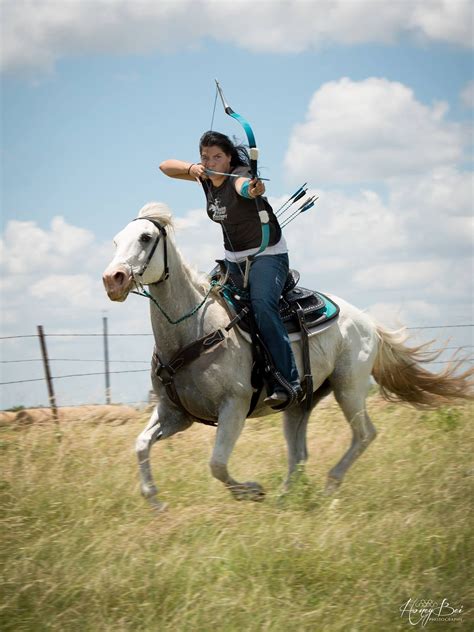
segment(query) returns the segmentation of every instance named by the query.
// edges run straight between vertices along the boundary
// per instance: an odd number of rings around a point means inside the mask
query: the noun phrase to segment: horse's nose
[[[126,280],[126,276],[124,272],[122,271],[116,271],[115,273],[111,275],[111,279],[113,282],[113,284],[119,287],[123,286]]]
[[[124,300],[130,287],[131,281],[131,276],[128,270],[122,266],[117,266],[119,267],[107,268],[103,275],[103,282],[108,295],[111,300]]]

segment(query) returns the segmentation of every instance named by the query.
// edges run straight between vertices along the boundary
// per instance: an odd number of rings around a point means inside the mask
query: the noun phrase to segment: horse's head
[[[103,281],[108,297],[114,301],[124,301],[133,287],[138,283],[145,285],[156,283],[167,278],[168,273],[167,252],[167,234],[165,226],[171,225],[171,216],[168,209],[162,204],[149,204],[142,208],[137,218],[131,222],[115,236],[114,241],[116,252],[114,258],[103,273]]]

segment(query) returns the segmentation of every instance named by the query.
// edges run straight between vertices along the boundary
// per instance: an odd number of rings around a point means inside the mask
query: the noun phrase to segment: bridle
[[[164,258],[164,271],[160,279],[152,283],[155,285],[169,278],[168,254],[167,247],[167,235],[165,227],[161,225],[158,221],[150,217],[137,217],[133,221],[141,219],[147,220],[154,224],[159,231],[159,235],[156,238],[148,254],[145,262],[140,270],[136,273],[131,268],[131,275],[135,284],[136,290],[132,290],[132,293],[147,298],[153,302],[158,309],[170,324],[176,325],[192,316],[202,308],[210,294],[216,285],[220,284],[216,281],[211,281],[209,288],[201,302],[188,312],[177,319],[173,320],[160,305],[155,297],[146,290],[138,277],[142,276],[149,265],[159,243],[161,238],[163,238]]]
[[[138,217],[132,221],[145,220],[149,221],[155,225],[159,232],[142,267],[136,274],[136,276],[142,276],[148,267],[159,243],[161,237],[163,238],[164,256],[164,271],[160,279],[155,283],[159,283],[168,279],[169,275],[167,248],[167,235],[165,227],[161,225],[158,221],[150,217]]]

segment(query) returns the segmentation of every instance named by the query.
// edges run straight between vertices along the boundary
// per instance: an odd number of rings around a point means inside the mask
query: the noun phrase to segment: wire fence
[[[45,349],[41,357],[14,359],[0,359],[0,365],[22,365],[34,363],[43,363],[45,370],[45,376],[39,377],[1,381],[0,386],[5,386],[45,381],[49,382],[49,387],[52,391],[53,381],[72,378],[83,378],[93,376],[106,376],[106,384],[110,384],[109,375],[126,374],[149,373],[150,369],[150,360],[109,360],[107,350],[108,346],[107,337],[152,337],[153,333],[108,333],[106,325],[102,333],[75,333],[77,332],[43,334],[43,344],[47,338],[104,338],[105,358],[57,357],[48,358]],[[50,375],[49,362],[96,363],[104,363],[104,370],[56,375]],[[451,329],[472,328],[474,324],[468,323],[464,324],[442,324],[436,325],[407,327],[406,330],[417,331],[440,329]],[[40,338],[39,334],[30,334],[6,336],[0,336],[0,342],[15,340]],[[110,364],[147,365],[147,368],[139,369],[110,370]],[[463,345],[459,347],[451,346],[432,350],[441,352],[465,350],[474,348],[474,345]],[[448,364],[452,360],[438,360],[431,364]],[[474,362],[474,357],[468,357],[463,360],[469,363]]]

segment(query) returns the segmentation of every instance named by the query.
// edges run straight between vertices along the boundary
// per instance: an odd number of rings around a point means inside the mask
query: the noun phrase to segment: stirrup
[[[264,403],[272,408],[279,407],[285,405],[289,402],[290,398],[287,393],[276,391],[264,399]]]

